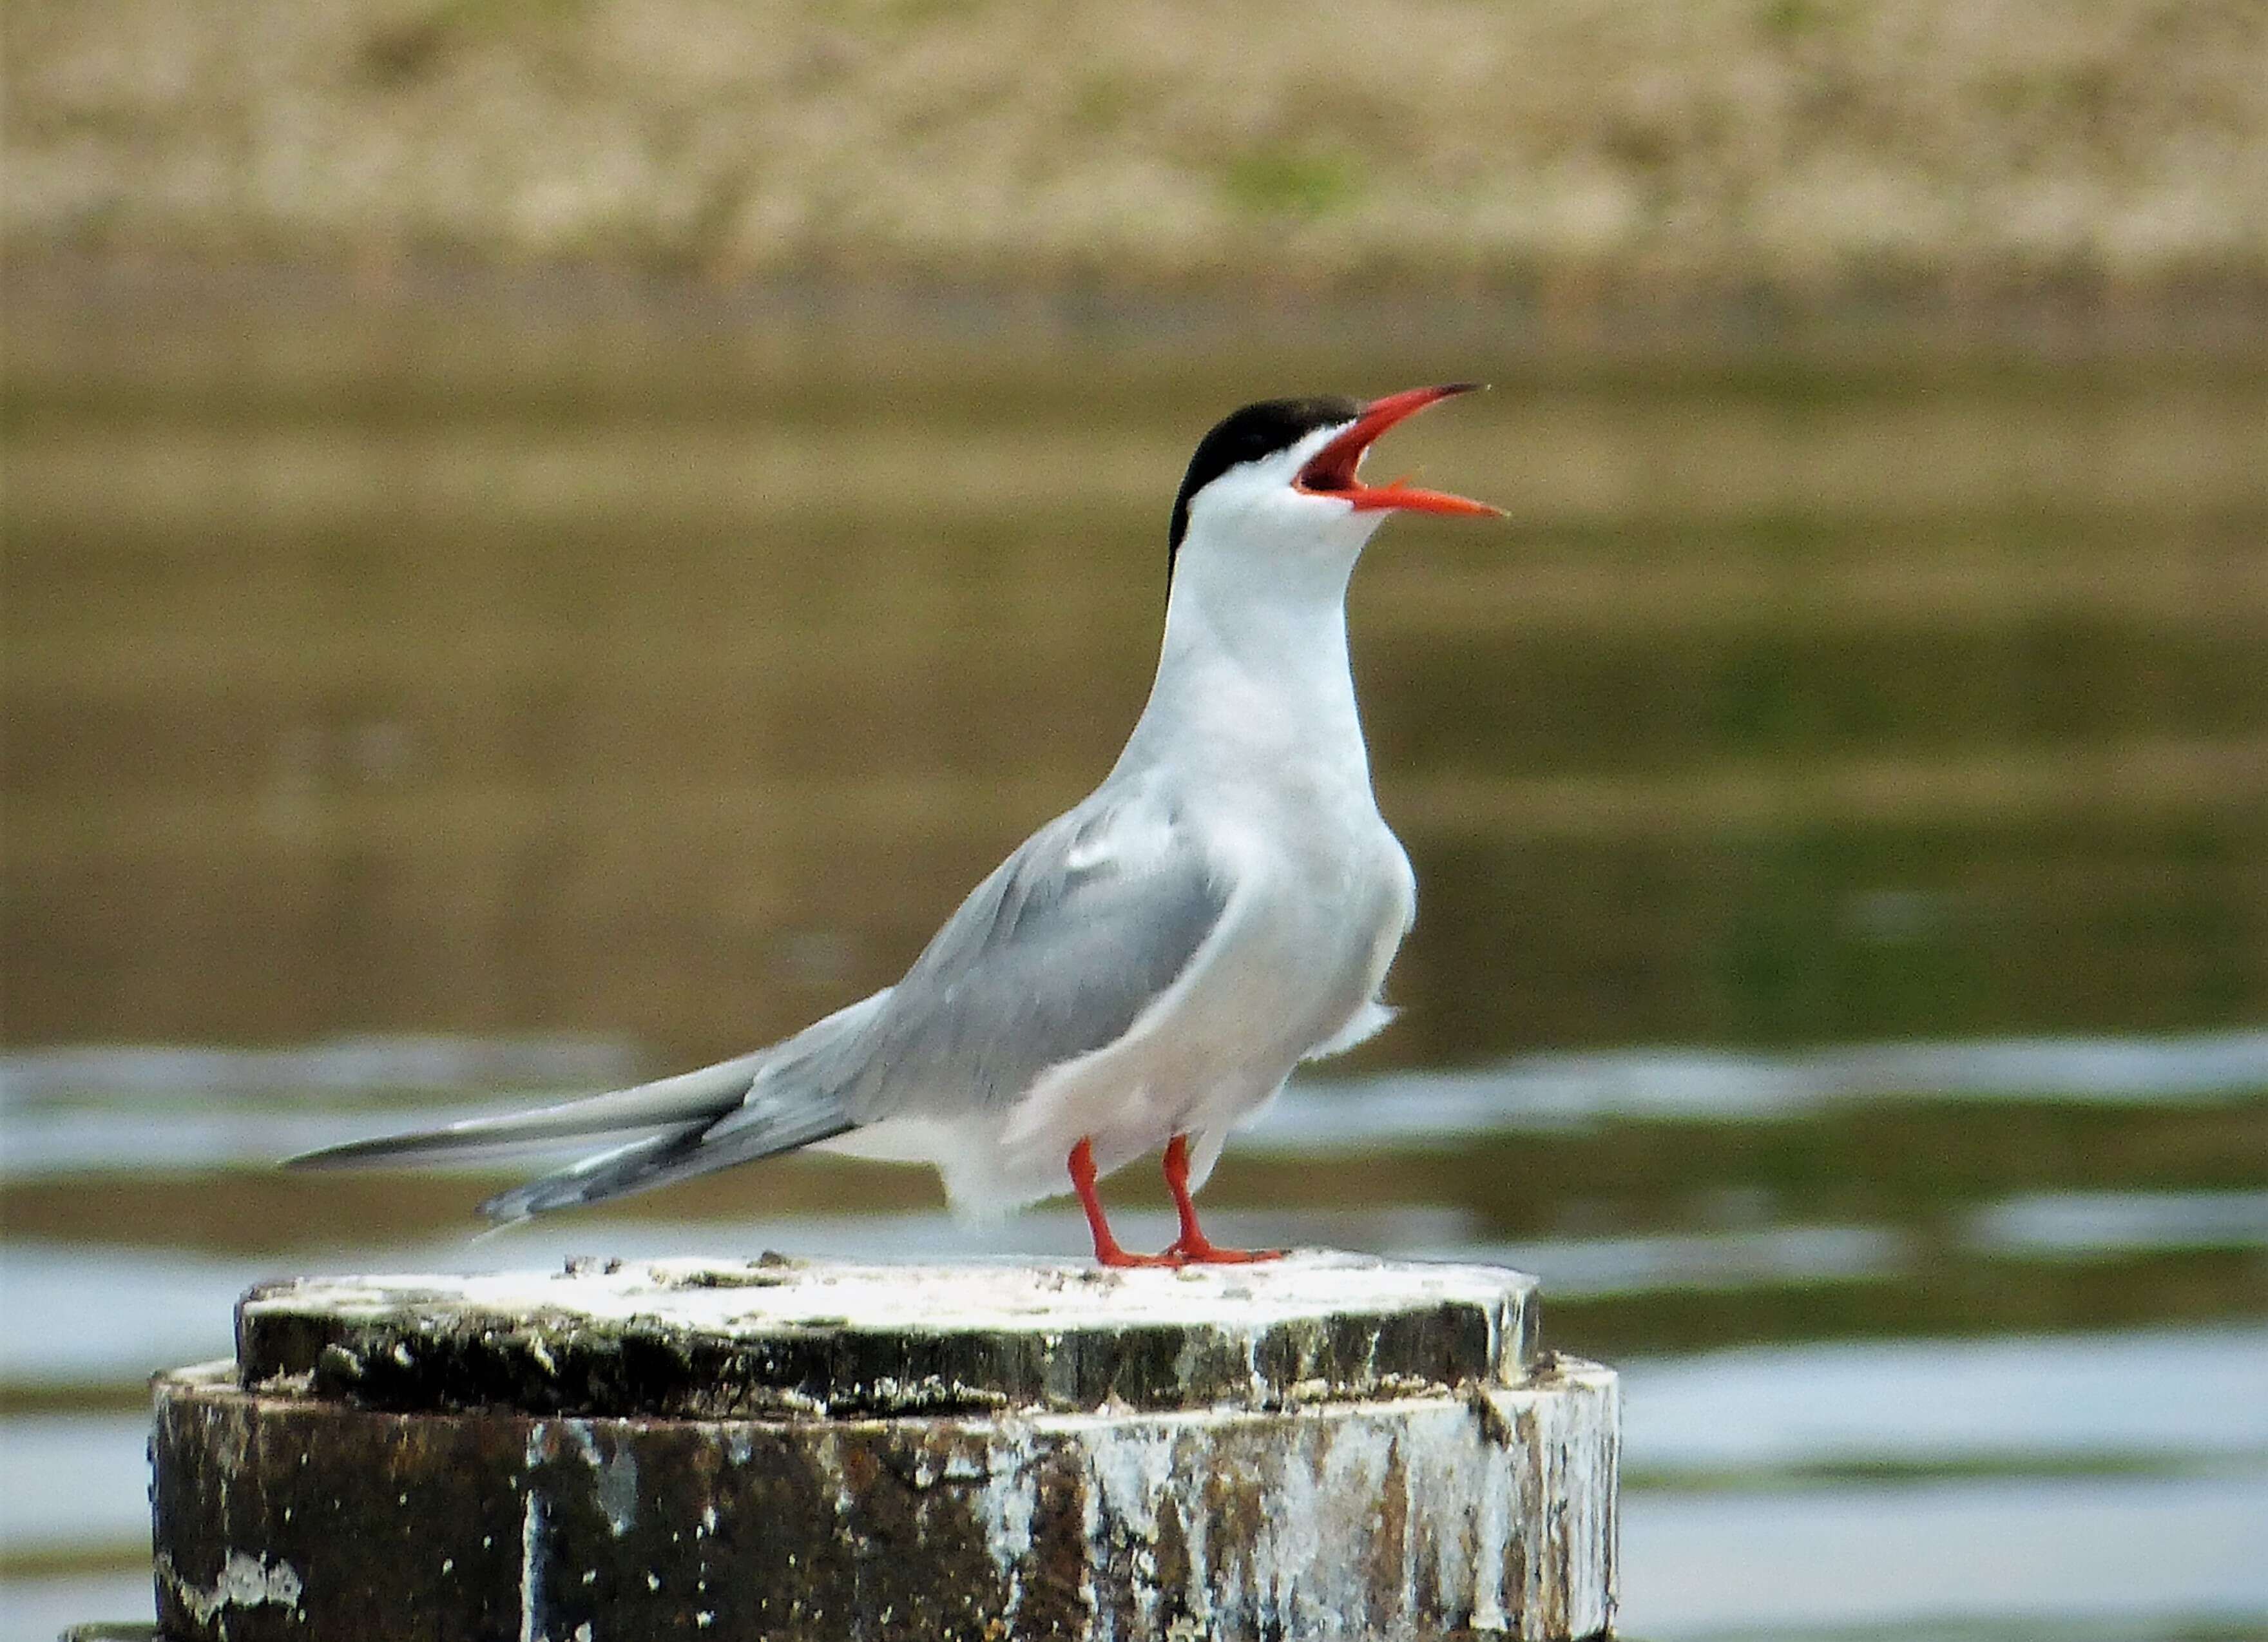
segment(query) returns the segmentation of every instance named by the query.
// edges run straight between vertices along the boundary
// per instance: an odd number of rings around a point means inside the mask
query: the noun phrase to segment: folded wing
[[[1049,1068],[1115,1042],[1175,983],[1219,927],[1228,897],[1171,800],[1145,787],[1106,788],[1035,835],[965,900],[902,981],[762,1051],[635,1087],[528,1111],[333,1147],[289,1160],[296,1167],[387,1166],[510,1152],[570,1139],[614,1138],[619,1144],[482,1204],[490,1219],[504,1222],[651,1188],[799,1147],[901,1115],[946,1117],[1009,1106]]]

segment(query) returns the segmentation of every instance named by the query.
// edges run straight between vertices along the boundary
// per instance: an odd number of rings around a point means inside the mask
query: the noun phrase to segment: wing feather
[[[1229,895],[1174,804],[1150,787],[1103,788],[1084,804],[1041,830],[969,895],[891,994],[858,1046],[858,1064],[847,1070],[840,1100],[862,1124],[914,1109],[930,1116],[1005,1105],[1020,1097],[1046,1070],[1116,1042],[1190,963],[1219,925]]]

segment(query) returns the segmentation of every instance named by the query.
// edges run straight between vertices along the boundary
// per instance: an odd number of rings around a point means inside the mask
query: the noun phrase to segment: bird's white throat
[[[1310,775],[1326,773],[1368,787],[1368,766],[1350,667],[1344,598],[1353,566],[1383,514],[1360,515],[1325,498],[1302,497],[1293,508],[1195,512],[1175,567],[1157,674],[1147,705],[1119,766],[1199,758],[1225,766],[1219,773],[1260,778],[1291,760]]]

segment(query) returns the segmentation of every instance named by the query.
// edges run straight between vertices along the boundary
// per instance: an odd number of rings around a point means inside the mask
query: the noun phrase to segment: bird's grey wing
[[[838,1098],[847,1113],[864,1124],[903,1113],[941,1116],[1012,1102],[1046,1070],[1116,1042],[1187,968],[1220,924],[1229,894],[1174,800],[1150,784],[1107,787],[1035,835],[968,897],[891,993],[856,1045],[857,1064],[846,1067]]]

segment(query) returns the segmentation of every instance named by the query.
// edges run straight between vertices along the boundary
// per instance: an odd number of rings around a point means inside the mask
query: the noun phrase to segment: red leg
[[[1121,1268],[1174,1265],[1180,1263],[1171,1252],[1152,1255],[1135,1255],[1122,1248],[1110,1231],[1095,1189],[1096,1174],[1090,1141],[1083,1138],[1070,1152],[1066,1165],[1087,1219],[1093,1238],[1095,1260],[1104,1267]]]
[[[1164,1157],[1164,1175],[1175,1200],[1181,1227],[1180,1235],[1165,1255],[1177,1263],[1248,1263],[1281,1258],[1285,1250],[1248,1250],[1223,1248],[1211,1243],[1201,1228],[1188,1183],[1189,1162],[1186,1136],[1176,1134],[1170,1140]]]

